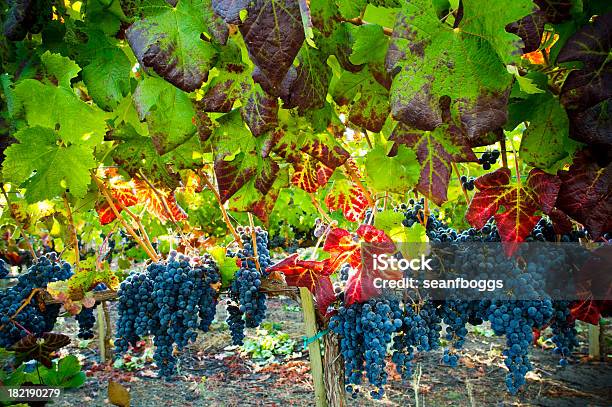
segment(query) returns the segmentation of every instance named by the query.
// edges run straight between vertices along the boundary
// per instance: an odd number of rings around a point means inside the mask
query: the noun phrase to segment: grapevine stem
[[[10,203],[7,192],[5,191],[3,183],[0,183],[0,188],[5,199],[7,208],[8,208],[12,218],[15,222],[17,227],[20,231],[23,238],[32,256],[33,263],[37,261],[37,257],[32,245],[29,239],[25,233],[24,229],[17,217]]]
[[[329,223],[324,232],[318,239],[316,243],[315,247],[314,247],[310,257],[310,260],[315,260],[316,258],[316,253],[321,244],[323,240],[328,234],[331,230],[331,228],[336,226],[337,222],[335,221],[331,221],[333,222]]]
[[[425,229],[427,226],[428,221],[429,217],[429,201],[427,197],[424,197],[424,223],[423,221]]]
[[[322,209],[313,193],[309,193],[309,195],[313,204],[319,213],[325,220],[328,224],[332,222],[332,220],[324,210]]]
[[[506,168],[508,168],[507,153],[505,137],[501,139],[500,143],[501,149],[502,165]]]
[[[367,191],[363,184],[355,172],[350,166],[348,162],[345,162],[344,167],[347,173],[350,177],[362,190],[365,196],[369,206],[373,207],[374,206],[374,202],[371,195],[370,195],[369,191]]]
[[[369,24],[369,23],[364,20],[360,17],[359,17],[348,19],[342,18],[341,21],[349,23],[357,26]],[[383,29],[383,33],[388,36],[391,36],[393,32],[393,29],[386,27],[382,27]]]
[[[261,267],[259,261],[257,245],[256,235],[253,216],[251,212],[248,212],[248,216],[250,228],[251,237],[252,241],[254,260],[256,267],[257,271],[262,272]]]
[[[460,173],[458,169],[457,164],[454,162],[452,162],[452,166],[453,170],[457,174],[457,178],[460,184],[461,188],[462,191],[466,201],[466,204],[469,205],[470,201],[466,190],[461,183],[461,178]]]
[[[159,260],[159,257],[152,248],[147,245],[138,235],[135,231],[123,218],[120,214],[110,194],[102,182],[98,178],[92,170],[92,177],[98,188],[102,194],[112,210],[116,217],[121,223],[127,231],[145,251],[150,258],[155,262]]]
[[[519,166],[519,160],[513,143],[512,142],[512,148],[514,157],[516,176],[517,180],[517,184],[520,188],[522,182],[521,180]]]
[[[221,200],[219,193],[212,183],[208,177],[202,170],[198,169],[197,173],[206,185],[213,193],[217,202],[222,213],[223,218],[226,225],[241,249],[243,248],[242,240],[237,233],[230,220],[224,205]]]
[[[69,226],[70,237],[72,241],[72,244],[75,256],[75,269],[78,271],[80,267],[80,253],[77,232],[72,213],[68,199],[67,195],[65,192],[63,195],[63,200],[68,220]]]

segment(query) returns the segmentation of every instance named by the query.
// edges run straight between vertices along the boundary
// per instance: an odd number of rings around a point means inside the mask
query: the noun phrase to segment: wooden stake
[[[592,359],[599,360],[601,356],[600,349],[600,325],[595,325],[589,324],[588,327],[589,354]]]
[[[98,337],[98,346],[100,354],[100,359],[102,363],[106,363],[107,359],[106,350],[106,336],[105,321],[103,311],[102,304],[99,304],[97,308]]]
[[[79,245],[76,227],[73,218],[72,213],[68,199],[67,195],[65,192],[63,195],[63,200],[67,215],[69,226],[69,231],[75,256],[75,268],[77,272],[80,267],[80,254]]]
[[[345,378],[344,373],[344,360],[341,354],[339,346],[339,338],[334,332],[330,332],[323,337],[324,354],[323,359],[324,365],[323,367],[325,388],[327,399],[328,407],[342,407],[347,406],[346,393],[344,383]]]
[[[311,370],[314,385],[316,406],[319,407],[327,407],[327,401],[325,383],[323,373],[323,367],[321,354],[320,341],[317,338],[308,345]],[[318,331],[314,304],[311,292],[305,287],[300,287],[299,289],[306,334],[307,337],[311,338],[316,336]]]

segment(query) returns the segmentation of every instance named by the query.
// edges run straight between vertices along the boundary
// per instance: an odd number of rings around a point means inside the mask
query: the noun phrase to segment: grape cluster
[[[412,361],[416,352],[436,350],[439,346],[440,333],[442,329],[438,309],[432,301],[427,301],[421,304],[404,304],[403,323],[401,327],[394,336],[392,350],[393,348],[392,359],[396,366],[396,370],[403,380],[408,380],[412,375]]]
[[[31,293],[34,289],[45,289],[49,283],[68,279],[73,274],[69,264],[59,261],[55,253],[51,253],[45,256],[38,258],[37,262],[29,268],[27,272],[20,274],[15,285],[0,292],[0,326],[4,327],[0,332],[0,347],[10,347],[29,333],[36,335],[51,331],[59,314],[60,304],[51,304],[44,306],[39,305],[36,296],[28,300]],[[27,299],[27,304],[15,317],[11,318]]]
[[[77,336],[82,339],[91,339],[95,336],[93,330],[95,323],[94,308],[87,308],[83,307],[79,313],[75,317],[78,323],[79,329]]]
[[[315,218],[315,224],[313,232],[313,235],[315,239],[319,239],[324,234],[327,229],[329,225],[319,218]]]
[[[341,306],[337,314],[331,318],[329,328],[340,336],[340,349],[345,361],[345,380],[347,384],[347,389],[355,398],[359,390],[353,386],[361,384],[364,371],[369,383],[376,388],[369,394],[375,399],[381,399],[384,394],[384,386],[387,382],[387,374],[385,370],[387,347],[391,342],[392,336],[402,325],[402,311],[396,298],[380,298],[373,298],[363,304],[355,303],[347,307]]]
[[[131,274],[120,286],[115,346],[118,354],[126,353],[130,345],[134,346],[144,336],[153,334],[155,348],[154,359],[159,369],[160,377],[171,377],[176,371],[176,359],[174,355],[174,348],[181,350],[189,343],[195,341],[198,329],[207,332],[214,317],[218,296],[215,286],[220,282],[219,270],[213,259],[208,255],[193,259],[172,252],[166,262],[152,263],[146,271]]]
[[[505,380],[508,391],[512,394],[516,394],[518,390],[525,382],[525,375],[532,368],[527,354],[533,341],[533,328],[541,328],[545,322],[549,321],[552,315],[552,302],[548,300],[527,301],[523,300],[517,300],[492,302],[486,311],[493,330],[497,335],[506,335],[506,348],[503,352],[505,363],[509,370]]]
[[[486,171],[490,170],[492,165],[495,164],[500,156],[500,152],[499,151],[495,149],[496,150],[488,151],[484,152],[480,158],[479,157],[478,163],[482,165],[482,168]]]
[[[474,184],[475,178],[473,177],[468,177],[464,175],[460,176],[460,181],[463,189],[470,191],[474,190]]]
[[[259,326],[265,317],[266,305],[266,294],[260,291],[262,279],[266,274],[266,270],[271,264],[268,242],[268,233],[258,226],[253,230],[249,227],[244,228],[240,227],[238,230],[244,247],[236,254],[241,264],[229,289],[230,300],[228,306],[228,315],[227,322],[230,328],[234,345],[241,345],[244,337],[244,327],[253,328]],[[257,254],[257,263],[253,244],[253,234],[254,232]]]
[[[554,353],[560,355],[560,360],[559,362],[561,366],[566,366],[568,363],[567,357],[571,355],[572,350],[578,345],[577,337],[577,332],[575,328],[575,320],[571,314],[568,301],[553,301],[553,314],[554,318],[550,324],[553,334],[552,340],[555,345]]]

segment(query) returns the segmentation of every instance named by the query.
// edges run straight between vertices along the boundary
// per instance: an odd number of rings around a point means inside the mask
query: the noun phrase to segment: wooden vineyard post
[[[589,354],[589,356],[595,360],[599,360],[601,355],[600,350],[600,335],[601,327],[601,323],[597,325],[588,324],[588,329]]]
[[[346,399],[346,394],[344,386],[344,369],[343,358],[340,352],[339,339],[335,333],[330,331],[323,337],[324,353],[324,380],[327,399],[327,403],[329,407],[342,407],[347,406]]]
[[[103,308],[103,304],[101,302],[97,307],[97,314],[98,338],[98,346],[100,354],[100,359],[101,363],[106,363],[107,359],[106,350],[106,334],[104,314]]]
[[[97,309],[98,335],[98,344],[100,355],[100,359],[103,364],[113,359],[112,350],[110,344],[110,339],[112,335],[110,320],[110,315],[108,309],[108,305],[106,301],[102,301],[98,304]]]
[[[310,364],[314,387],[317,407],[327,407],[327,402],[325,385],[323,373],[323,368],[320,344],[319,340],[316,339],[308,344]],[[310,291],[304,287],[299,288],[305,326],[306,336],[313,339],[317,334],[317,325],[314,304]]]

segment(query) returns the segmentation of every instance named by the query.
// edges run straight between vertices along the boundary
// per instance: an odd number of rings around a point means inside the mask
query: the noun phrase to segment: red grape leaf
[[[588,300],[578,301],[572,304],[572,306],[570,310],[572,318],[595,325],[598,325],[601,317],[601,313],[599,307],[599,302],[591,299],[586,299]]]
[[[337,228],[332,230],[327,238],[323,249],[331,255],[326,264],[330,273],[336,271],[342,264],[347,263],[355,269],[355,273],[349,276],[345,292],[344,300],[347,305],[357,302],[362,302],[380,293],[378,289],[374,287],[373,282],[376,277],[381,277],[380,272],[372,267],[363,267],[363,261],[371,259],[373,253],[394,253],[395,246],[390,238],[382,231],[370,225],[361,225],[354,235],[343,229]],[[389,278],[398,278],[394,274]],[[363,245],[368,242],[371,245]]]
[[[552,222],[555,233],[561,235],[565,234],[569,234],[573,229],[573,224],[570,218],[562,211],[556,208],[552,208],[554,209],[548,214]]]
[[[123,206],[128,207],[132,206],[138,203],[138,198],[135,193],[133,182],[117,181],[111,181],[110,189],[111,195],[114,199],[116,201],[120,202]],[[116,217],[108,202],[104,201],[95,207],[98,214],[101,225],[105,225],[116,219]],[[115,203],[116,208],[120,212],[122,211],[121,207]]]
[[[388,139],[411,148],[415,151],[421,168],[419,179],[416,189],[438,205],[442,205],[447,199],[447,192],[452,170],[452,162],[473,162],[478,160],[470,147],[454,142],[446,135],[443,127],[431,132],[427,131],[415,130],[404,124],[399,124]],[[395,150],[390,151],[392,155],[398,150],[394,145]]]
[[[334,181],[333,187],[325,197],[325,203],[329,209],[333,211],[341,208],[344,217],[351,222],[358,222],[362,220],[365,214],[368,204],[365,194],[361,187],[355,183],[345,179]]]
[[[327,133],[320,138],[313,138],[303,145],[300,149],[301,151],[306,153],[320,161],[326,166],[332,169],[334,169],[344,164],[349,159],[350,155],[344,148],[337,143],[332,142],[328,142],[330,137]]]
[[[156,191],[143,180],[134,180],[135,188],[137,196],[140,203],[144,203],[148,211],[155,216],[162,222],[172,219],[175,222],[184,220],[188,217],[186,214],[176,201],[174,192],[160,187],[155,187]]]
[[[295,253],[268,268],[267,272],[280,272],[284,274],[287,286],[304,287],[314,294],[318,310],[325,315],[328,307],[335,299],[333,285],[329,276],[331,272],[326,265],[327,261],[321,261],[299,260],[299,255]]]
[[[612,163],[604,167],[600,167],[592,155],[588,150],[584,150],[576,155],[573,163],[567,171],[559,171],[558,175],[562,182],[556,206],[578,222],[584,225],[594,239],[598,239],[601,234],[612,229],[612,196],[611,192],[612,184]]]
[[[18,361],[23,362],[31,360],[35,360],[41,363],[48,368],[52,368],[52,353],[53,353],[70,343],[70,339],[67,335],[52,333],[44,333],[39,337],[32,335],[28,335],[20,340],[11,347],[12,351],[16,352]]]
[[[602,314],[607,314],[612,304],[612,275],[609,273],[612,266],[612,246],[607,244],[603,244],[591,252],[585,262],[575,275],[575,284],[578,290],[577,296],[580,300],[572,304],[571,311],[573,317],[582,321],[597,325]]]
[[[525,183],[513,185],[510,184],[511,172],[506,168],[502,168],[475,179],[475,185],[479,191],[475,194],[467,210],[466,218],[471,225],[477,228],[482,228],[491,216],[495,218],[502,242],[506,243],[506,252],[511,255],[517,248],[514,244],[525,240],[541,217],[536,215],[536,211],[550,212],[554,205],[560,185],[560,180],[554,176],[537,169],[532,169]]]
[[[291,183],[297,186],[307,192],[312,193],[317,191],[321,187],[326,185],[334,170],[305,154],[300,162],[294,164],[295,171],[291,179]]]

